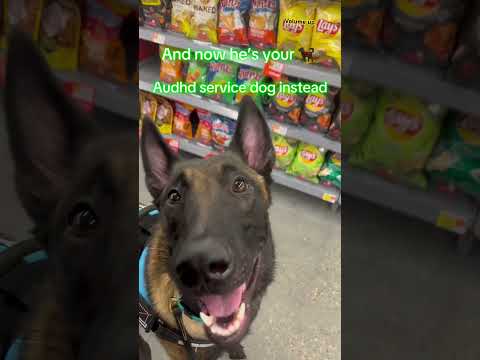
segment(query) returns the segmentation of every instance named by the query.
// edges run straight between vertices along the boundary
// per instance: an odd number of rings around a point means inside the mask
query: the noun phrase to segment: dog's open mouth
[[[249,306],[249,302],[253,293],[259,269],[259,256],[254,263],[253,269],[249,279],[234,290],[226,294],[218,295],[206,295],[200,297],[201,311],[200,316],[208,330],[214,337],[222,338],[223,342],[229,339],[233,339],[245,332],[248,327],[249,319],[248,312]]]

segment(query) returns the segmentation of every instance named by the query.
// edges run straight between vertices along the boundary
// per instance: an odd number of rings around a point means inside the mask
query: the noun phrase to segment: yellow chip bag
[[[187,36],[190,34],[191,28],[191,23],[194,11],[193,4],[195,0],[172,0],[171,19],[170,30],[175,32],[182,33]]]
[[[192,0],[193,4],[194,12],[191,24],[191,30],[189,37],[202,41],[206,41],[214,43],[218,43],[217,36],[217,24],[218,14],[217,9],[219,0]]]
[[[312,61],[329,67],[341,68],[341,3],[334,1],[328,1],[316,9],[315,27],[313,31],[311,45],[310,47],[313,48],[313,56]]]
[[[278,49],[286,51],[293,50],[297,58],[307,61],[311,58],[310,46],[314,20],[315,16],[315,6],[312,2],[307,1],[280,0],[280,17],[279,21],[277,45]]]

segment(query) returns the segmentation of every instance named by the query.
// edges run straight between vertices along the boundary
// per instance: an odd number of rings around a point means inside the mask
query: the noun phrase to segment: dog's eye
[[[177,202],[181,200],[182,199],[181,195],[177,190],[173,189],[168,194],[168,200],[171,202]]]
[[[91,207],[87,204],[82,203],[76,205],[71,212],[68,219],[69,225],[76,228],[82,229],[86,229],[91,228],[97,225],[98,219],[95,213]]]
[[[234,181],[232,187],[233,192],[237,193],[241,193],[246,191],[248,188],[248,184],[245,178],[243,177],[236,177]]]

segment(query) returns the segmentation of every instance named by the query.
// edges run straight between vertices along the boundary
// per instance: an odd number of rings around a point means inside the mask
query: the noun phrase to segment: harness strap
[[[183,338],[183,342],[187,352],[189,359],[190,360],[195,360],[196,358],[195,353],[194,353],[192,348],[191,339],[188,334],[185,328],[182,317],[183,312],[179,305],[178,307],[178,302],[174,302],[172,308],[173,312],[177,325],[177,326],[181,333]]]

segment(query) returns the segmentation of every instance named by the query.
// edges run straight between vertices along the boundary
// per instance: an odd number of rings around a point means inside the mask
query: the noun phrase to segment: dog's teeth
[[[236,318],[238,320],[241,322],[244,320],[246,307],[245,303],[242,303],[238,311]]]
[[[202,312],[200,312],[200,317],[204,323],[207,327],[211,327],[215,322],[215,317],[213,316],[209,316]]]
[[[210,328],[211,332],[216,335],[223,336],[223,337],[228,336],[228,331],[222,327],[215,323]]]

